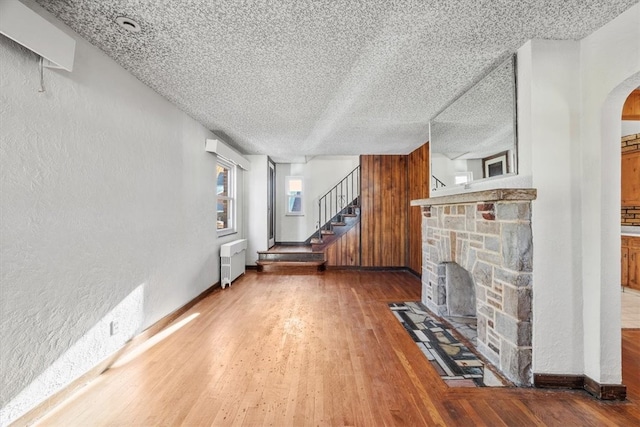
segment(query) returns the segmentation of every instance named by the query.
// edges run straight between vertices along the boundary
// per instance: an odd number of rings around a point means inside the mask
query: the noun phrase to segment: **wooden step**
[[[303,272],[312,269],[319,272],[326,270],[326,261],[293,261],[259,260],[255,262],[258,267],[258,272],[265,272],[265,269],[271,272],[279,271],[296,272]]]
[[[304,252],[288,251],[279,252],[275,251],[258,251],[258,260],[261,261],[293,262],[299,262],[324,261],[325,256],[323,251],[308,251]]]
[[[331,225],[334,226],[345,226],[346,224],[346,223],[341,221],[339,222],[331,222]]]
[[[326,235],[324,234],[328,235],[332,235],[336,233],[335,232],[331,230],[321,230],[321,234]]]

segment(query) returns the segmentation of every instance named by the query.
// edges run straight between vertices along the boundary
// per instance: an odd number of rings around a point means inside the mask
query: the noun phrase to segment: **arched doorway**
[[[622,201],[621,205],[622,275],[621,309],[622,367],[622,382],[626,386],[627,398],[633,401],[640,401],[640,356],[637,350],[637,344],[640,340],[640,217],[636,218],[635,212],[640,210],[640,192],[637,185],[640,177],[640,87],[631,92],[627,98],[622,111],[622,137],[621,144],[622,164],[621,183]]]
[[[598,381],[601,389],[608,383],[618,384],[617,378],[622,375],[620,365],[622,357],[621,302],[618,285],[622,276],[620,243],[621,239],[620,217],[621,181],[621,149],[619,143],[622,135],[621,126],[621,117],[622,107],[629,94],[640,85],[640,72],[636,72],[616,86],[607,96],[601,110],[601,142],[602,164],[600,185],[602,193],[601,218],[602,253],[600,269],[601,273],[600,316],[599,323],[601,336],[599,352],[600,364]],[[636,387],[635,383],[630,385],[628,381],[639,381],[626,377],[622,382],[629,387]]]

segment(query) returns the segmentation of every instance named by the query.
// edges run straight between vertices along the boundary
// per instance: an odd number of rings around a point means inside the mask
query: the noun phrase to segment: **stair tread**
[[[321,230],[321,234],[335,234],[335,232],[331,230]]]
[[[315,266],[324,264],[327,260],[322,260],[300,261],[294,261],[286,260],[288,261],[276,260],[259,260],[255,263],[261,265],[275,265],[275,264],[283,266],[298,266],[307,265],[311,266],[311,265]]]
[[[302,255],[313,254],[322,253],[322,251],[312,251],[314,250],[306,251],[274,251],[270,250],[272,251],[257,251],[258,254],[277,255]]]
[[[331,222],[331,225],[336,226],[344,226],[347,224],[344,222]]]

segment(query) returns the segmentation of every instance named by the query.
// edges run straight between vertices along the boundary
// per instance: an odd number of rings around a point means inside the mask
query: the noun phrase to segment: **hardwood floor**
[[[387,307],[388,302],[419,300],[421,282],[411,274],[402,272],[327,271],[321,275],[260,275],[250,271],[227,289],[216,291],[195,306],[164,334],[153,338],[149,344],[155,344],[140,354],[126,355],[104,374],[41,421],[39,425],[72,426],[240,425],[257,426],[357,425],[362,426],[400,425],[507,426],[543,425],[584,426],[609,425],[631,426],[640,424],[639,366],[640,362],[640,331],[624,331],[624,375],[636,378],[627,402],[601,402],[580,391],[556,391],[529,389],[448,388],[432,369],[424,356]]]
[[[636,329],[640,328],[640,291],[632,290],[628,288],[623,288],[621,295],[621,327],[624,329],[632,328]]]

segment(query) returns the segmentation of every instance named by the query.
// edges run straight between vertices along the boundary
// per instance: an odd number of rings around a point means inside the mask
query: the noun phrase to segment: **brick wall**
[[[621,225],[626,226],[640,226],[640,206],[621,207]],[[630,152],[640,150],[640,134],[634,134],[623,137],[621,143],[621,147],[622,153]]]
[[[634,134],[623,137],[621,141],[621,149],[623,153],[633,151],[640,150],[640,134]]]
[[[626,226],[640,226],[640,206],[634,206],[630,207],[621,207],[621,225]]]

